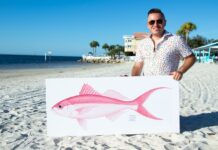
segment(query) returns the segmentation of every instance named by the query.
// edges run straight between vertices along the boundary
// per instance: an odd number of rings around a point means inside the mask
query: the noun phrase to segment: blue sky
[[[0,54],[26,54],[43,55],[47,50],[52,50],[53,55],[74,56],[80,56],[87,53],[92,50],[89,45],[92,40],[96,40],[100,43],[100,47],[96,50],[98,54],[104,53],[101,47],[104,43],[113,44],[119,44],[123,45],[122,35],[132,34],[135,32],[148,32],[146,25],[146,15],[148,10],[154,7],[159,8],[164,12],[167,20],[167,24],[166,29],[174,34],[183,23],[190,21],[197,25],[197,30],[191,33],[191,37],[198,34],[208,38],[213,38],[218,39],[218,21],[217,17],[218,11],[217,7],[218,5],[218,0],[0,0]]]

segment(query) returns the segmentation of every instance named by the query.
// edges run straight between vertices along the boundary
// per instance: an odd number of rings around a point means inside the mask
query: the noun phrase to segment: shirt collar
[[[163,37],[166,38],[164,37],[170,36],[173,34],[165,30],[164,33]]]

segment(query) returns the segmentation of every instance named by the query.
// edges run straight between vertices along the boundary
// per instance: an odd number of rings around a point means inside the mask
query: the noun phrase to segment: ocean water
[[[72,65],[78,65],[82,63],[78,61],[82,59],[82,57],[72,56],[47,56],[45,60],[45,56],[35,55],[14,55],[0,54],[0,69],[17,69],[22,68],[20,69],[27,68],[53,68],[68,67],[72,67]]]

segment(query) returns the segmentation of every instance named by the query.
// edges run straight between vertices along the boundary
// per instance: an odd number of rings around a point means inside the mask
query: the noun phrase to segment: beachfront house
[[[127,52],[133,52],[133,54],[135,54],[136,48],[137,45],[139,41],[146,37],[148,34],[143,32],[137,32],[135,33],[133,34],[135,35],[125,35],[123,36],[124,42],[124,51]]]
[[[195,48],[192,50],[196,57],[198,62],[205,63],[212,63],[217,61],[218,59],[218,42],[213,42],[215,43],[211,43],[200,47]]]
[[[135,55],[136,41],[133,35],[125,35],[123,36],[124,42],[124,51],[127,52],[133,52]]]

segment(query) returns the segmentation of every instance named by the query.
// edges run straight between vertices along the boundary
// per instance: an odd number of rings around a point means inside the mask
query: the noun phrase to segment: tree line
[[[124,50],[124,46],[118,44],[114,45],[110,45],[106,43],[102,45],[102,50],[103,48],[105,50],[105,54],[109,56],[111,56],[112,59],[115,59],[116,57],[117,55],[119,59],[121,55],[121,54],[125,54]],[[93,40],[93,41],[90,42],[90,46],[93,50],[94,51],[88,53],[92,55],[95,56],[96,56],[96,51],[98,46],[99,47],[100,45],[98,41]]]
[[[185,22],[187,23],[184,23],[176,33],[178,35],[182,36],[190,47],[192,48],[196,48],[201,46],[215,42],[218,42],[218,39],[208,39],[200,35],[192,36],[194,37],[190,38],[189,37],[190,32],[191,32],[197,29],[197,27],[194,23],[190,22]]]

